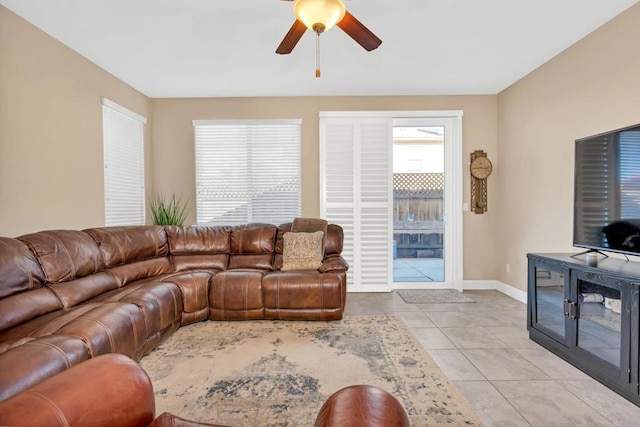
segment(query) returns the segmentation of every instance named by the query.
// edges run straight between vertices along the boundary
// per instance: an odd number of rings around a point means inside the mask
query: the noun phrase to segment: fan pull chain
[[[317,32],[316,45],[316,70],[315,75],[317,79],[321,76],[320,65],[320,32]]]

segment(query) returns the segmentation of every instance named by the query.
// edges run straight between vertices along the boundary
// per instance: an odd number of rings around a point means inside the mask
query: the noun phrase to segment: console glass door
[[[566,278],[566,274],[541,266],[534,267],[535,281],[535,305],[536,309],[533,321],[535,329],[540,329],[563,344],[567,344],[567,326],[566,322],[568,318],[565,314],[570,308],[567,296],[568,291],[565,286]]]
[[[622,338],[623,334],[622,317],[621,313],[624,305],[621,291],[614,286],[608,286],[598,283],[598,284],[585,280],[577,279],[579,310],[579,316],[577,324],[577,345],[579,349],[619,369],[622,367],[621,354]]]

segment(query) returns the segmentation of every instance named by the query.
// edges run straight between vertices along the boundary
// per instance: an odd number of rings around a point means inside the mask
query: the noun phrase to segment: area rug
[[[467,294],[451,289],[430,289],[426,290],[398,290],[396,291],[406,303],[411,304],[442,303],[473,303],[476,301]]]
[[[202,322],[181,328],[170,338],[141,360],[141,365],[150,376],[155,390],[157,414],[168,411],[180,416],[199,421],[235,426],[312,426],[322,404],[334,392],[349,385],[366,384],[381,387],[396,396],[406,409],[413,426],[442,425],[481,425],[476,416],[401,320],[392,316],[376,317],[348,317],[338,322],[306,322],[284,321]]]

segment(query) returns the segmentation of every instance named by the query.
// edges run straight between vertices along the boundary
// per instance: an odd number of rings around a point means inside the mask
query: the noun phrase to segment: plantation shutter
[[[638,167],[640,163],[640,131],[635,130],[633,131],[624,131],[620,133],[619,142],[620,159],[619,170],[620,186],[621,190],[620,197],[620,202],[621,218],[630,219],[640,219],[640,203],[637,196],[640,195],[640,179],[637,175]]]
[[[145,225],[144,151],[143,125],[147,122],[145,118],[103,97],[103,139],[104,173],[105,217],[105,226],[126,225]]]
[[[234,225],[256,222],[279,224],[291,221],[301,215],[300,142],[300,132],[301,120],[234,120],[230,121],[195,121],[196,187],[197,223],[204,225]]]
[[[391,178],[392,123],[390,118],[320,117],[321,187],[321,215],[331,222],[342,226],[345,234],[343,255],[350,265],[347,280],[349,291],[385,291],[391,288],[391,249],[392,205]]]

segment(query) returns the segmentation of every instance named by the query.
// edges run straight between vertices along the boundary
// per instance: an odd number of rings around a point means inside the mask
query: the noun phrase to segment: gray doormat
[[[440,303],[473,303],[476,301],[468,295],[453,289],[431,289],[427,290],[398,290],[396,291],[406,303],[411,304]]]

